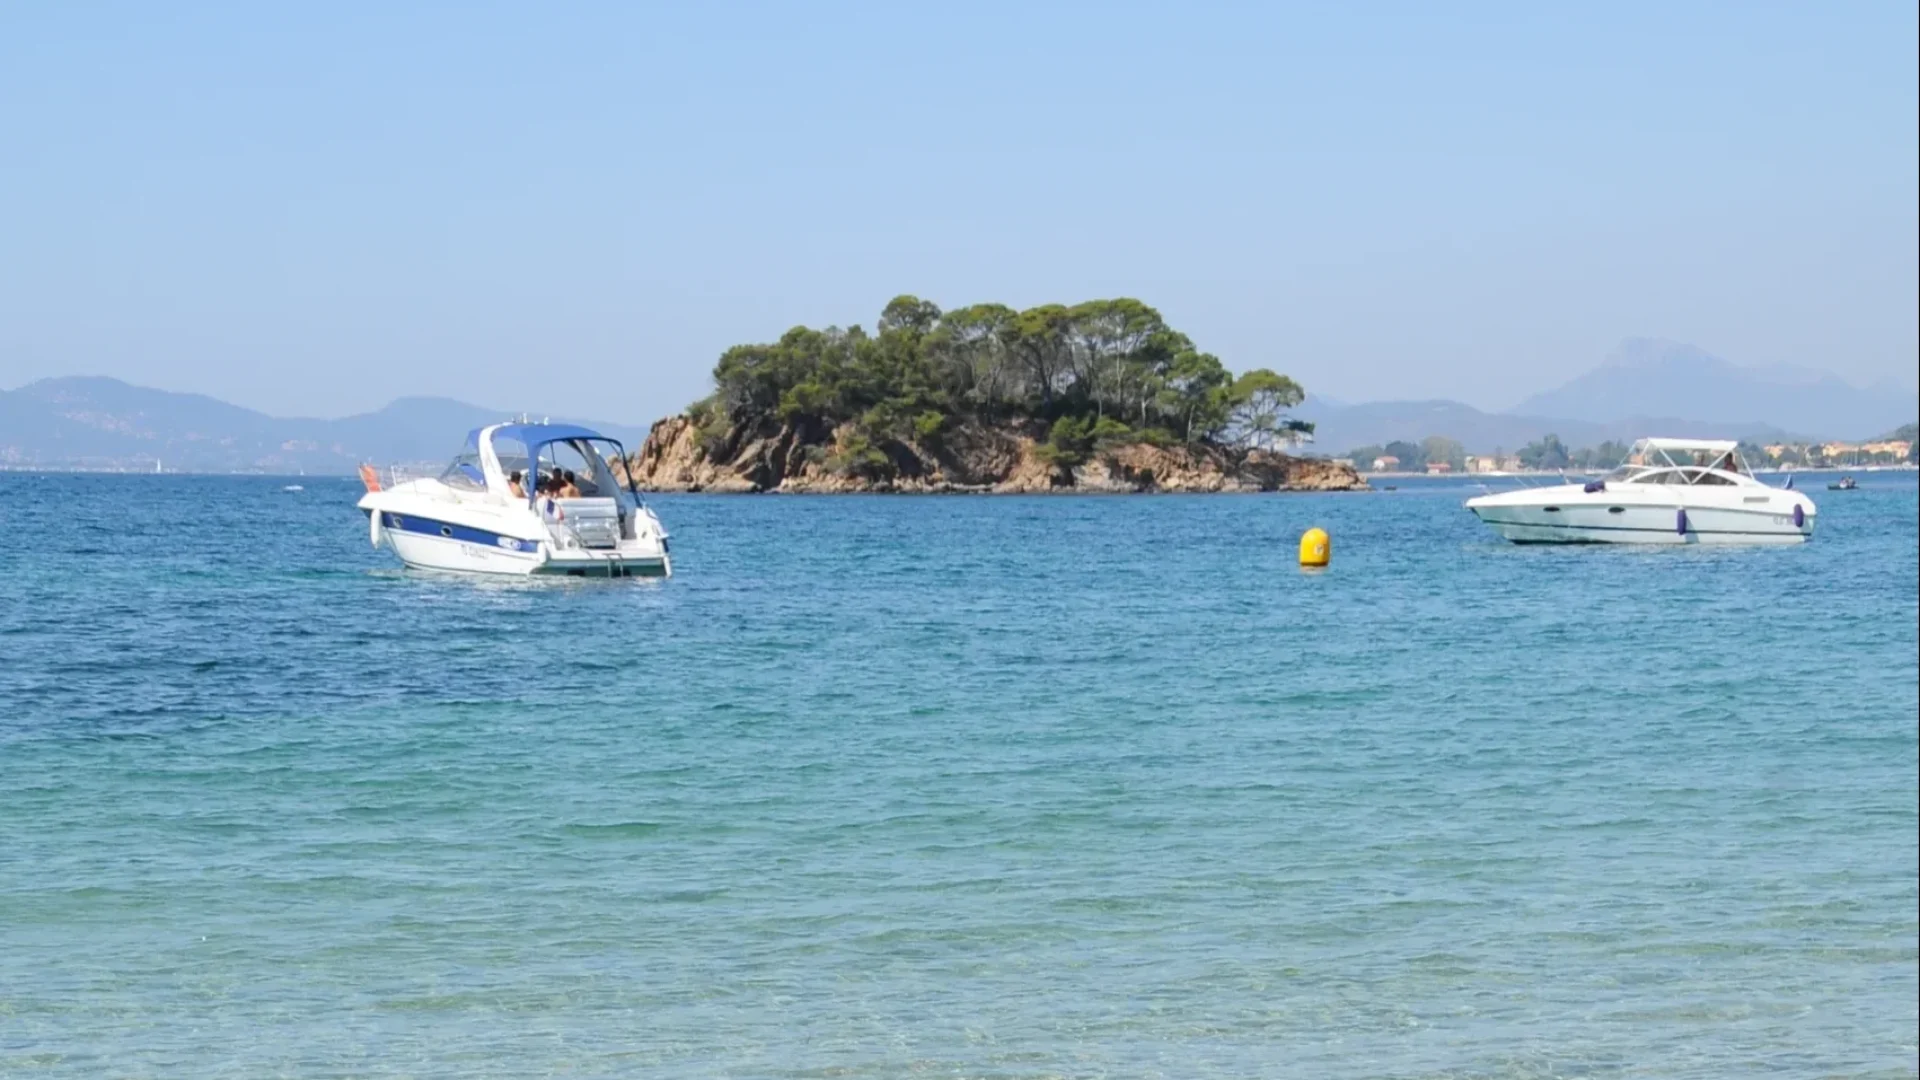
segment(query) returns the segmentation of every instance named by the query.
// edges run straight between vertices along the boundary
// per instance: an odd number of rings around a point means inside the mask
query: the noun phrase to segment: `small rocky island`
[[[792,329],[776,343],[729,348],[714,368],[715,394],[655,426],[625,467],[642,490],[738,492],[1213,492],[1365,490],[1365,481],[1348,465],[1282,453],[1274,448],[1312,430],[1287,412],[1305,397],[1297,382],[1263,368],[1236,376],[1138,300],[1122,299],[1016,310],[990,303],[946,312],[921,299],[901,295],[887,305],[873,335],[860,328]]]

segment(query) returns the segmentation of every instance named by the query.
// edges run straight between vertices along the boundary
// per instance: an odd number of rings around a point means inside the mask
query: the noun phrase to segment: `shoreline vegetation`
[[[714,394],[654,424],[642,447],[624,463],[639,488],[655,491],[782,492],[1211,492],[1366,490],[1367,484],[1350,464],[1286,454],[1279,449],[1311,433],[1313,426],[1290,415],[1305,395],[1295,380],[1262,367],[1235,375],[1139,300],[1124,298],[1026,309],[986,303],[949,311],[905,294],[887,303],[872,334],[862,327],[792,328],[775,343],[734,346],[715,364]]]

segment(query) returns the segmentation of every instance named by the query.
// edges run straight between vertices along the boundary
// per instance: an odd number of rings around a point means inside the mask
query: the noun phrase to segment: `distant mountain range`
[[[1443,434],[1476,453],[1516,449],[1551,432],[1573,447],[1658,434],[1715,438],[1788,439],[1865,439],[1920,417],[1920,399],[1912,388],[1889,385],[1860,389],[1826,374],[1801,370],[1742,368],[1688,345],[1631,338],[1594,369],[1556,389],[1528,398],[1510,412],[1487,412],[1452,400],[1396,401],[1347,405],[1310,397],[1297,413],[1318,426],[1312,450],[1337,455],[1358,447]],[[151,469],[157,460],[170,471],[346,474],[362,462],[427,462],[448,459],[467,430],[507,418],[513,413],[442,398],[404,397],[377,411],[336,420],[277,418],[201,395],[154,390],[99,376],[46,379],[0,395],[0,466]],[[644,427],[584,421],[635,450],[646,435]]]
[[[515,413],[442,398],[404,397],[377,411],[335,420],[277,418],[206,396],[149,389],[102,376],[45,379],[12,391],[0,392],[0,466],[152,469],[157,461],[169,471],[347,474],[361,462],[438,462],[451,458],[468,430],[509,418]],[[575,420],[637,449],[646,430],[618,424]]]
[[[1790,368],[1742,368],[1690,345],[1651,339],[1628,339],[1593,370],[1553,390],[1529,397],[1509,412],[1489,413],[1452,400],[1400,401],[1347,405],[1310,399],[1297,413],[1316,424],[1315,449],[1336,454],[1356,447],[1442,435],[1461,441],[1471,453],[1514,450],[1551,432],[1573,447],[1659,434],[1711,438],[1748,438],[1756,440],[1864,439],[1885,433],[1920,416],[1920,396],[1911,388],[1888,384],[1863,389],[1822,373]]]
[[[1470,453],[1490,453],[1498,450],[1513,451],[1548,434],[1556,434],[1570,447],[1594,446],[1606,440],[1626,441],[1655,434],[1693,437],[1768,440],[1805,438],[1763,422],[1719,424],[1672,417],[1629,417],[1604,424],[1544,416],[1485,412],[1460,402],[1444,400],[1384,402],[1347,406],[1315,404],[1311,399],[1297,414],[1316,423],[1313,450],[1336,455],[1361,446],[1382,446],[1397,439],[1416,443],[1430,435],[1443,435],[1460,441]]]
[[[1775,428],[1829,438],[1867,438],[1915,418],[1916,391],[1888,382],[1861,389],[1825,373],[1799,368],[1753,368],[1737,366],[1688,344],[1650,339],[1625,340],[1597,368],[1553,390],[1530,397],[1514,408],[1513,413],[1606,423],[1625,417],[1681,415],[1706,424],[1750,425],[1757,422]]]

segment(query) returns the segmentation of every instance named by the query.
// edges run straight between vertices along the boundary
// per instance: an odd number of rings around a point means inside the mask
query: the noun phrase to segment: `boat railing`
[[[397,464],[385,465],[384,489],[391,490],[405,484],[420,480],[435,479],[440,476],[440,472],[429,466]],[[425,486],[414,491],[418,496],[443,501],[458,501],[456,493],[440,484]],[[362,467],[363,482],[371,476],[378,482],[379,472],[374,466],[366,465]]]

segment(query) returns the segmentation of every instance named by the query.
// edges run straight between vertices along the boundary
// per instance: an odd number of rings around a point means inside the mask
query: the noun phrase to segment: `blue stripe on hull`
[[[1481,521],[1486,524],[1545,530],[1569,530],[1597,532],[1677,533],[1677,529],[1661,528],[1552,523],[1524,522],[1482,517]],[[1697,529],[1689,527],[1686,535],[1780,536],[1802,536],[1807,534],[1800,530],[1777,529],[1773,530],[1749,530]]]
[[[538,541],[521,539],[489,531],[412,515],[381,512],[382,526],[388,529],[460,541],[510,551],[531,553],[538,550]]]

